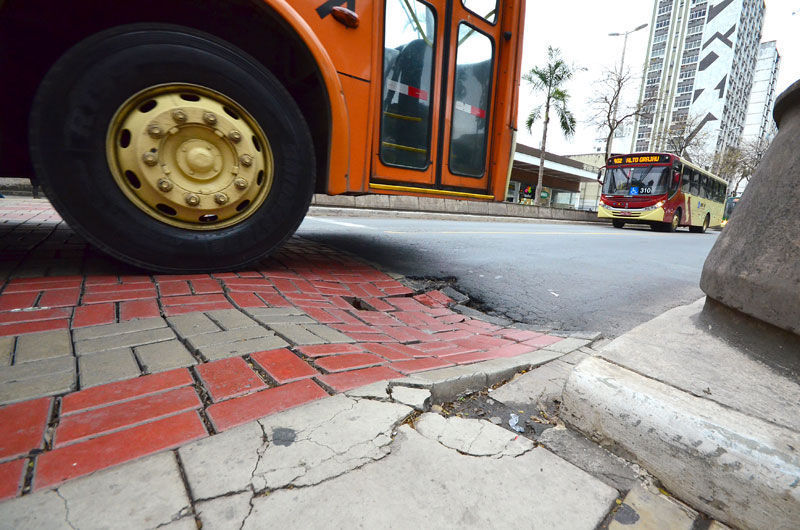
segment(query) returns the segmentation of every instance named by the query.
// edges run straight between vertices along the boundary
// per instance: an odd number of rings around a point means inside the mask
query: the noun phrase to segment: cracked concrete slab
[[[427,413],[415,421],[415,428],[420,434],[460,453],[475,456],[487,456],[498,458],[509,456],[519,456],[533,449],[534,445],[532,441],[484,420],[476,420],[466,419],[455,416],[445,418],[437,414]]]
[[[190,503],[173,453],[169,452],[155,455],[83,478],[68,482],[55,490],[41,491],[0,504],[0,528],[7,529],[69,528],[92,529],[108,528],[111,521],[115,529],[128,529],[151,528],[177,521],[187,516],[190,510]]]
[[[412,412],[412,408],[402,405],[337,395],[286,411],[183,447],[179,451],[188,480],[195,499],[207,499],[252,488],[258,491],[289,486],[304,486],[318,483],[384,457],[388,451],[393,429]]]
[[[573,365],[557,360],[548,363],[519,376],[508,383],[496,389],[492,394],[492,398],[512,408],[529,410],[533,407],[545,412],[551,415],[555,414],[561,401],[563,388]]]
[[[270,444],[259,461],[253,475],[253,487],[257,490],[282,488],[290,485],[297,486],[313,485],[384,457],[387,453],[393,429],[412,412],[411,408],[404,405],[366,400],[355,401],[350,398],[335,396],[304,411],[296,409],[260,420],[261,424],[268,436]],[[294,432],[292,440],[286,439],[290,432]],[[283,443],[279,439],[279,435],[283,435]]]
[[[210,530],[239,528],[240,524],[247,516],[251,509],[250,502],[254,494],[250,491],[246,491],[237,494],[220,497],[207,501],[199,502],[194,506],[205,530]]]
[[[396,386],[392,388],[391,398],[394,402],[407,405],[419,411],[423,411],[427,409],[430,404],[431,392],[426,389],[418,389],[400,386]]]
[[[593,529],[602,521],[617,496],[617,492],[544,449],[535,448],[518,457],[480,458],[464,455],[422,435],[407,425],[402,425],[392,444],[390,455],[377,462],[309,488],[282,489],[253,499],[253,510],[242,526],[246,529],[262,528],[277,521],[289,522],[295,528],[339,528],[350,527],[373,528],[494,528],[533,525],[543,528]]]

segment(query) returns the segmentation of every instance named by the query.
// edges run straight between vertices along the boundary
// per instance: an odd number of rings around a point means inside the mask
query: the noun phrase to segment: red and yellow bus
[[[504,201],[514,145],[525,0],[138,0],[134,2],[0,0],[0,75],[3,93],[0,105],[0,175],[32,175],[67,223],[96,246],[129,263],[164,272],[238,268],[267,256],[293,233],[306,214],[313,193],[342,194],[376,193]]]
[[[649,224],[652,229],[671,232],[682,226],[687,226],[691,232],[704,233],[708,227],[721,225],[727,188],[727,184],[724,180],[673,154],[657,153],[636,153],[634,154],[612,156],[607,163],[598,212],[600,218],[611,219],[614,227],[621,228],[627,223]]]

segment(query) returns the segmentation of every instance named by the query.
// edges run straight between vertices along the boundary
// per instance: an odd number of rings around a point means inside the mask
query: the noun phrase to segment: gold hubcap
[[[113,118],[107,135],[106,148],[108,163],[117,184],[129,200],[147,214],[169,225],[194,230],[211,230],[235,225],[253,214],[264,202],[272,186],[274,168],[271,148],[264,132],[246,110],[228,97],[209,89],[194,85],[170,84],[151,87],[133,96],[120,107]]]

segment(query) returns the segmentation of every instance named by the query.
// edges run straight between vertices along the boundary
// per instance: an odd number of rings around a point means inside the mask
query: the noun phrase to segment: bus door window
[[[386,5],[381,128],[379,155],[384,164],[416,169],[427,169],[430,159],[431,117],[431,96],[432,92],[434,45],[436,38],[436,23],[434,11],[424,3],[414,0],[387,0]]]
[[[462,0],[462,3],[465,8],[485,20],[491,24],[494,24],[496,20],[497,8],[497,0]]]
[[[486,164],[490,97],[493,68],[493,44],[490,38],[476,29],[464,23],[459,24],[455,75],[453,87],[453,105],[449,157],[449,166],[452,173],[459,175],[479,178],[484,175]]]

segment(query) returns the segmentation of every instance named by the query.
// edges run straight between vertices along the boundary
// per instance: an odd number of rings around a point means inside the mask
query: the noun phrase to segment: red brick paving
[[[24,477],[23,473],[26,463],[26,459],[20,459],[0,464],[0,501],[15,497],[18,493]]]
[[[251,354],[251,358],[271,377],[279,384],[283,384],[319,375],[318,371],[287,349],[284,348],[275,350],[259,352]]]
[[[254,371],[250,368],[245,360],[240,357],[234,357],[211,362],[197,366],[196,371],[213,402],[217,402],[246,394],[266,388],[265,384]]]
[[[34,477],[33,486],[35,490],[56,486],[62,482],[163,450],[170,449],[207,436],[207,432],[202,421],[196,411],[191,411],[140,425],[43,453],[38,457]]]
[[[256,369],[241,356],[94,387],[62,395],[56,415],[56,428],[51,440],[45,434],[55,400],[43,398],[0,407],[0,500],[18,495],[28,460],[34,461],[33,489],[49,488],[69,479],[208,436],[200,413],[205,415],[216,432],[317,399],[364,385],[426,370],[527,353],[562,339],[519,329],[506,329],[453,312],[448,306],[453,302],[439,290],[417,294],[396,280],[352,258],[308,242],[293,240],[276,256],[246,271],[210,274],[148,275],[96,253],[66,228],[53,229],[63,223],[46,202],[0,200],[0,336],[12,336],[54,329],[72,329],[137,319],[225,309],[264,307],[298,307],[317,321],[345,333],[358,343],[299,346],[250,354]],[[2,237],[25,225],[29,246],[24,248]],[[17,278],[15,270],[25,275],[27,262],[46,272],[36,278]],[[60,238],[47,239],[59,231]]]
[[[307,379],[300,381],[292,382],[284,385],[214,404],[207,408],[208,417],[217,431],[223,431],[273,413],[277,412],[328,396],[326,392],[311,380]]]
[[[140,398],[82,412],[67,416],[62,419],[56,430],[54,440],[56,448],[87,438],[99,436],[114,431],[128,428],[157,419],[187,411],[201,408],[202,404],[194,389],[190,387],[182,387],[162,393],[145,396]]]
[[[0,461],[24,455],[33,449],[41,448],[44,442],[43,436],[47,425],[53,400],[48,398],[37,399],[8,405],[0,407],[0,424],[3,434],[0,438]]]

